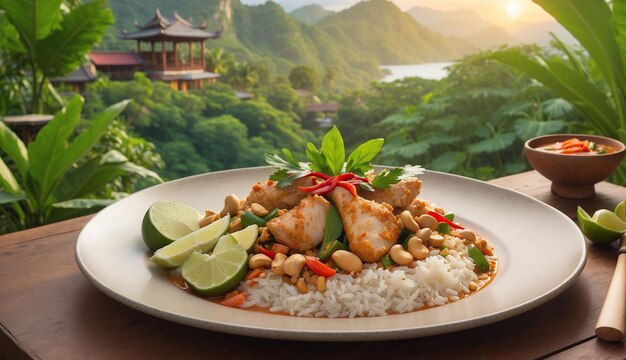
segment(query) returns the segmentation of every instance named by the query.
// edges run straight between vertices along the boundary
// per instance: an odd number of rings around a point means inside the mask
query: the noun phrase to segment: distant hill
[[[505,44],[510,45],[516,45],[521,41],[501,27],[497,26],[492,26],[488,28],[463,38],[471,42],[481,49],[486,49],[500,46]]]
[[[433,30],[449,36],[461,37],[465,37],[469,34],[477,34],[494,26],[485,20],[473,11],[466,9],[461,9],[449,11],[442,11],[418,6],[410,9],[406,12],[410,15],[419,23]]]
[[[317,23],[321,20],[335,12],[327,10],[320,6],[315,4],[310,4],[312,5],[307,5],[290,12],[291,16],[302,22],[309,24],[313,24]]]
[[[348,48],[351,52],[360,54],[364,57],[372,57],[376,59],[382,64],[389,65],[452,60],[474,51],[475,47],[468,42],[463,40],[450,38],[433,31],[418,23],[409,15],[403,12],[391,2],[384,0],[371,0],[361,2],[347,9],[328,16],[316,25],[337,42]]]
[[[167,0],[145,0],[141,2],[122,0],[108,0],[116,19],[116,25],[109,30],[100,46],[101,49],[133,49],[136,43],[118,39],[118,32],[122,30],[134,31],[136,22],[143,24],[152,19],[156,7],[160,8],[162,14],[168,15],[176,11],[182,16],[197,24],[207,22],[209,30],[223,29],[220,39],[207,41],[207,48],[223,47],[241,60],[263,65],[267,72],[285,74],[293,67],[301,64],[314,67],[322,76],[327,68],[334,68],[336,72],[336,83],[346,86],[362,85],[383,75],[379,68],[379,64],[413,64],[423,62],[453,60],[474,50],[474,46],[465,40],[452,39],[428,29],[417,22],[390,2],[379,0],[365,1],[341,12],[328,14],[316,24],[308,24],[297,20],[279,5],[270,1],[260,5],[244,5],[238,0],[191,0],[175,2]]]
[[[445,35],[459,37],[469,41],[482,49],[489,48],[506,44],[511,45],[522,43],[536,43],[543,46],[549,45],[551,38],[549,31],[554,32],[559,38],[567,43],[576,43],[575,39],[559,24],[554,21],[548,21],[536,23],[518,22],[507,25],[506,28],[493,24],[485,20],[473,11],[468,9],[461,9],[450,11],[442,11],[421,7],[414,7],[407,11],[417,22]]]

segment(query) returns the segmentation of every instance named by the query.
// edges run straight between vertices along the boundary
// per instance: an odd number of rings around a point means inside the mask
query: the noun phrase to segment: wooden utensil
[[[620,341],[624,339],[626,328],[626,232],[621,238],[617,264],[609,288],[608,292],[596,326],[595,330],[598,337],[604,340],[611,341]]]

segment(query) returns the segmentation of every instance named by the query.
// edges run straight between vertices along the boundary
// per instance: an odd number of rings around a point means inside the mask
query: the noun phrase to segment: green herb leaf
[[[419,175],[423,174],[423,169],[420,165],[415,166],[407,165],[402,168],[396,168],[389,170],[383,170],[373,179],[371,183],[373,187],[381,189],[388,189],[392,185],[404,179],[415,177]]]
[[[328,175],[340,175],[344,166],[345,158],[345,152],[344,143],[341,134],[335,125],[323,138],[321,148],[321,152],[324,156],[327,166],[332,173]]]
[[[326,245],[333,240],[337,240],[341,234],[343,230],[343,226],[341,218],[338,213],[334,206],[330,205],[329,210],[326,217],[325,224],[325,231],[324,238],[321,245],[319,249],[318,256],[321,254]]]
[[[326,165],[326,161],[323,154],[319,152],[315,145],[309,142],[307,145],[305,150],[307,157],[311,162],[310,166],[312,170],[325,173],[329,172]]]
[[[376,139],[372,139],[358,146],[349,156],[347,161],[346,172],[352,172],[358,175],[362,176],[373,167],[369,164],[381,149],[384,143],[384,139],[380,138]]]
[[[277,181],[277,188],[283,188],[290,185],[293,180],[306,175],[311,172],[310,166],[306,163],[296,161],[287,149],[283,149],[283,152],[288,160],[282,158],[276,154],[266,154],[265,157],[266,162],[277,169],[270,177],[270,180]]]
[[[376,190],[371,186],[371,185],[367,183],[362,182],[358,184],[361,188],[367,191],[368,191],[372,192]]]

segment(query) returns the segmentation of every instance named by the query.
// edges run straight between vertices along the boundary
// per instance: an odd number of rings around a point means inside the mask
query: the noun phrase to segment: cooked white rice
[[[295,316],[336,318],[341,317],[381,316],[390,313],[402,313],[414,311],[426,306],[436,306],[459,300],[462,295],[469,293],[468,284],[477,280],[473,261],[467,255],[467,249],[458,238],[446,237],[445,244],[449,252],[447,256],[442,256],[439,250],[432,250],[429,257],[422,261],[416,261],[416,267],[397,266],[391,271],[377,267],[376,264],[366,264],[358,276],[338,273],[327,280],[325,293],[319,292],[311,284],[307,293],[301,294],[294,285],[283,281],[282,276],[273,274],[267,269],[265,278],[257,278],[255,282],[243,282],[238,290],[248,292],[247,301],[240,307],[245,308],[256,306],[267,308],[272,312],[283,312]]]

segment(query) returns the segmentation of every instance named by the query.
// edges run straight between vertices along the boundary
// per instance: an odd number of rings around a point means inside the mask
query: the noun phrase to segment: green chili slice
[[[451,212],[444,214],[444,217],[451,221],[454,221],[455,215],[455,214]]]
[[[446,223],[442,223],[444,222],[440,223],[439,222],[438,228],[438,232],[441,233],[446,234],[450,234],[450,226]]]
[[[387,254],[381,258],[381,262],[384,268],[387,269],[391,269],[394,265],[394,263],[389,254]]]
[[[262,218],[266,221],[269,221],[274,218],[278,216],[278,213],[279,209],[277,208],[275,208],[272,210],[264,217]]]
[[[476,265],[481,272],[486,272],[490,270],[490,267],[488,262],[484,255],[482,254],[478,248],[474,247],[472,247],[468,252],[469,255]]]
[[[255,224],[261,227],[265,227],[267,222],[267,221],[262,218],[255,215],[251,212],[250,211],[246,211],[242,214],[241,219],[241,224],[245,227]]]
[[[331,257],[334,252],[338,250],[347,250],[347,247],[341,242],[337,240],[332,240],[324,247],[320,249],[319,258],[320,261],[324,261]]]

